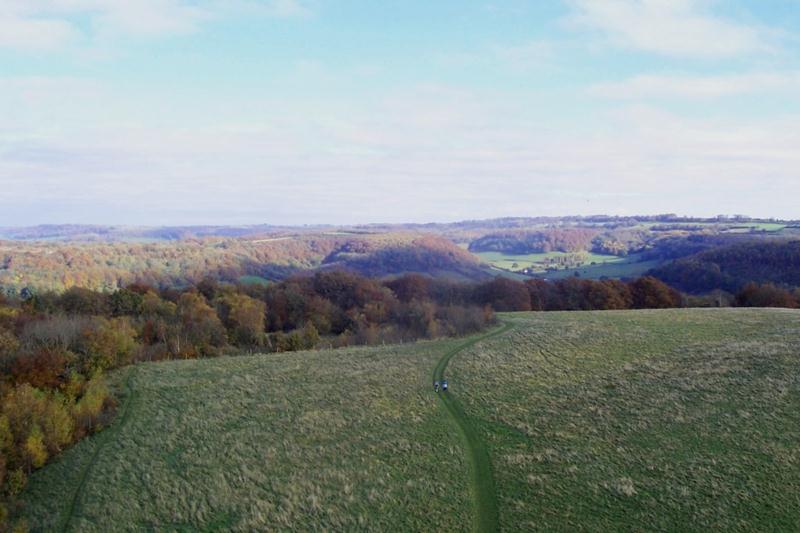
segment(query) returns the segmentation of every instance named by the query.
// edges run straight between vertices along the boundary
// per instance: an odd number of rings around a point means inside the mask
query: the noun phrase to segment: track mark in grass
[[[131,386],[131,382],[136,370],[135,366],[130,369],[125,382],[126,393],[124,403],[121,410],[121,414],[117,421],[113,422],[111,426],[94,437],[99,441],[89,461],[80,476],[78,484],[63,515],[59,529],[60,531],[64,532],[68,531],[70,522],[79,506],[80,498],[91,470],[104,447],[125,424],[129,416],[130,410],[130,406],[133,400],[135,393]]]
[[[471,467],[471,490],[475,506],[474,524],[474,530],[481,532],[499,531],[499,515],[491,463],[487,448],[477,431],[470,423],[462,406],[452,392],[440,392],[439,398],[456,423],[466,445]],[[501,328],[460,344],[443,355],[437,364],[433,372],[433,379],[441,381],[450,360],[456,355],[482,341],[504,334],[513,329],[514,324],[506,322]]]

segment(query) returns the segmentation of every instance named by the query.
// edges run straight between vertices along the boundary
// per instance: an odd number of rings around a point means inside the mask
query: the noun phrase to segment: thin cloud
[[[687,75],[665,75],[645,74],[636,76],[620,81],[605,82],[592,85],[588,90],[591,95],[615,99],[683,98],[690,99],[705,99],[752,93],[796,92],[800,90],[800,72],[786,72],[784,73],[751,73],[707,76]]]
[[[569,0],[572,12],[567,21],[574,26],[599,32],[606,37],[611,44],[624,48],[670,56],[698,58],[725,58],[774,51],[771,31],[765,28],[742,24],[717,16],[702,7],[708,3],[697,0]]]
[[[54,49],[76,40],[80,37],[80,33],[68,21],[50,18],[29,18],[16,15],[12,13],[0,13],[0,48],[8,48],[33,51],[40,51]]]
[[[506,43],[489,45],[477,50],[457,52],[440,53],[437,57],[441,64],[452,67],[483,67],[492,66],[516,72],[526,72],[537,69],[551,66],[556,56],[555,44],[546,40],[534,40],[526,42],[510,44]]]
[[[402,87],[358,109],[332,107],[324,117],[304,109],[304,102],[282,102],[280,109],[264,110],[250,119],[262,128],[237,128],[211,115],[200,127],[121,127],[122,120],[85,125],[82,117],[55,116],[64,131],[41,130],[34,141],[16,143],[0,158],[1,208],[8,213],[34,189],[45,205],[68,205],[76,217],[91,213],[111,221],[136,219],[142,206],[162,197],[164,213],[171,211],[166,199],[187,207],[182,220],[214,217],[214,222],[233,221],[226,213],[261,213],[272,222],[364,222],[380,220],[437,219],[444,207],[453,216],[500,216],[515,213],[654,211],[690,209],[701,196],[711,212],[742,211],[758,215],[791,216],[799,189],[795,169],[799,168],[797,118],[692,120],[650,107],[637,106],[619,110],[585,131],[554,132],[533,118],[523,118],[529,100],[498,93],[475,92],[448,86]],[[110,198],[125,198],[113,214],[97,211]],[[95,96],[101,107],[114,110],[115,93]],[[257,102],[241,101],[242,110],[258,109]]]
[[[497,60],[513,69],[522,71],[533,68],[537,68],[550,63],[554,56],[554,48],[552,43],[540,40],[516,45],[494,45],[490,50],[493,57]]]
[[[245,0],[224,2],[217,0],[138,0],[134,1],[108,0],[7,0],[0,8],[0,48],[8,48],[26,51],[59,51],[70,45],[99,38],[105,40],[120,36],[153,36],[192,33],[200,29],[203,23],[243,12],[250,15],[286,18],[307,16],[311,14],[310,9],[299,0],[273,0],[258,2]],[[89,30],[80,28],[74,21],[78,18],[86,18]]]

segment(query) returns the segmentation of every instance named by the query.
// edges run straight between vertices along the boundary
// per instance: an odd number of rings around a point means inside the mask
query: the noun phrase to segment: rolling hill
[[[136,282],[149,284],[157,287],[184,286],[195,284],[207,277],[222,281],[237,281],[244,277],[266,280],[275,280],[320,269],[344,269],[377,277],[389,276],[412,272],[457,279],[480,279],[487,276],[479,260],[447,239],[434,235],[411,233],[386,233],[364,234],[345,232],[295,233],[243,238],[226,238],[214,237],[166,242],[86,242],[0,241],[0,287],[17,291],[27,287],[35,291],[48,290],[60,291],[75,286],[99,290],[112,290]]]
[[[748,282],[769,283],[791,287],[800,287],[800,239],[781,242],[749,242],[713,248],[653,269],[650,273],[668,284],[687,292],[701,293],[717,289],[735,292]]]

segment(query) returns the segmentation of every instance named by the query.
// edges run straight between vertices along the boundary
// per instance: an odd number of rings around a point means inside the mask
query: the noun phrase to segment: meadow
[[[124,369],[113,376],[125,393],[117,420],[112,427],[68,450],[58,461],[35,473],[25,495],[27,520],[34,531],[188,531],[289,529],[294,530],[416,530],[432,528],[461,529],[471,522],[468,466],[454,425],[431,391],[431,372],[439,356],[456,341],[437,341],[377,348],[361,348],[145,364]]]
[[[64,453],[60,459],[34,474],[23,498],[32,530],[91,531],[150,530],[186,531],[315,530],[519,530],[797,530],[800,517],[800,311],[744,309],[688,310],[523,313],[500,315],[505,325],[484,336],[389,346],[139,364],[112,375],[123,396],[114,425]],[[431,392],[432,377],[449,378],[448,401]]]
[[[559,279],[572,276],[577,272],[581,277],[589,279],[612,278],[631,278],[643,275],[649,270],[663,264],[661,260],[641,261],[641,254],[632,254],[624,257],[587,252],[569,253],[558,252],[536,253],[517,255],[498,252],[479,252],[475,254],[483,261],[499,271],[515,274],[527,269],[532,270],[531,275],[523,275],[513,276],[517,279],[526,279],[530,277],[536,277],[550,279]],[[555,261],[571,259],[580,258],[581,266],[567,266],[554,264]],[[546,270],[550,266],[558,266],[557,270]]]
[[[792,531],[800,526],[800,315],[797,311],[725,309],[518,314],[505,319],[517,325],[510,333],[481,343],[460,355],[450,363],[450,375],[465,409],[485,441],[492,463],[502,530],[650,530],[673,531],[743,530]]]
[[[634,278],[645,275],[649,270],[657,267],[665,263],[661,260],[650,260],[644,261],[640,260],[640,254],[633,254],[613,261],[596,260],[596,264],[585,264],[577,268],[546,272],[536,275],[537,277],[555,280],[574,276],[576,272],[583,278],[588,279],[617,278],[621,279],[628,278]]]
[[[584,264],[588,266],[593,262],[600,263],[620,263],[625,262],[625,258],[615,256],[598,254],[587,252],[578,252],[572,253],[556,252],[521,254],[508,254],[501,252],[488,251],[474,253],[485,262],[497,268],[506,270],[517,271],[529,268],[538,272],[544,272],[547,266],[547,262],[569,257],[569,256],[580,257]]]

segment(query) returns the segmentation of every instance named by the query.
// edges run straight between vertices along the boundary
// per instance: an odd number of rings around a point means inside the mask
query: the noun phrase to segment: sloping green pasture
[[[398,346],[156,363],[125,369],[115,377],[122,383],[131,375],[126,416],[118,417],[115,425],[66,452],[60,460],[35,474],[26,495],[28,520],[34,530],[108,531],[135,530],[165,531],[370,530],[462,529],[472,523],[468,463],[454,425],[431,392],[431,369],[453,340]]]
[[[450,363],[451,378],[467,413],[486,441],[493,468],[502,529],[617,531],[621,530],[698,531],[740,530],[793,531],[800,529],[800,311],[725,309],[521,314],[508,316],[517,328],[505,336],[492,338],[461,354]]]

